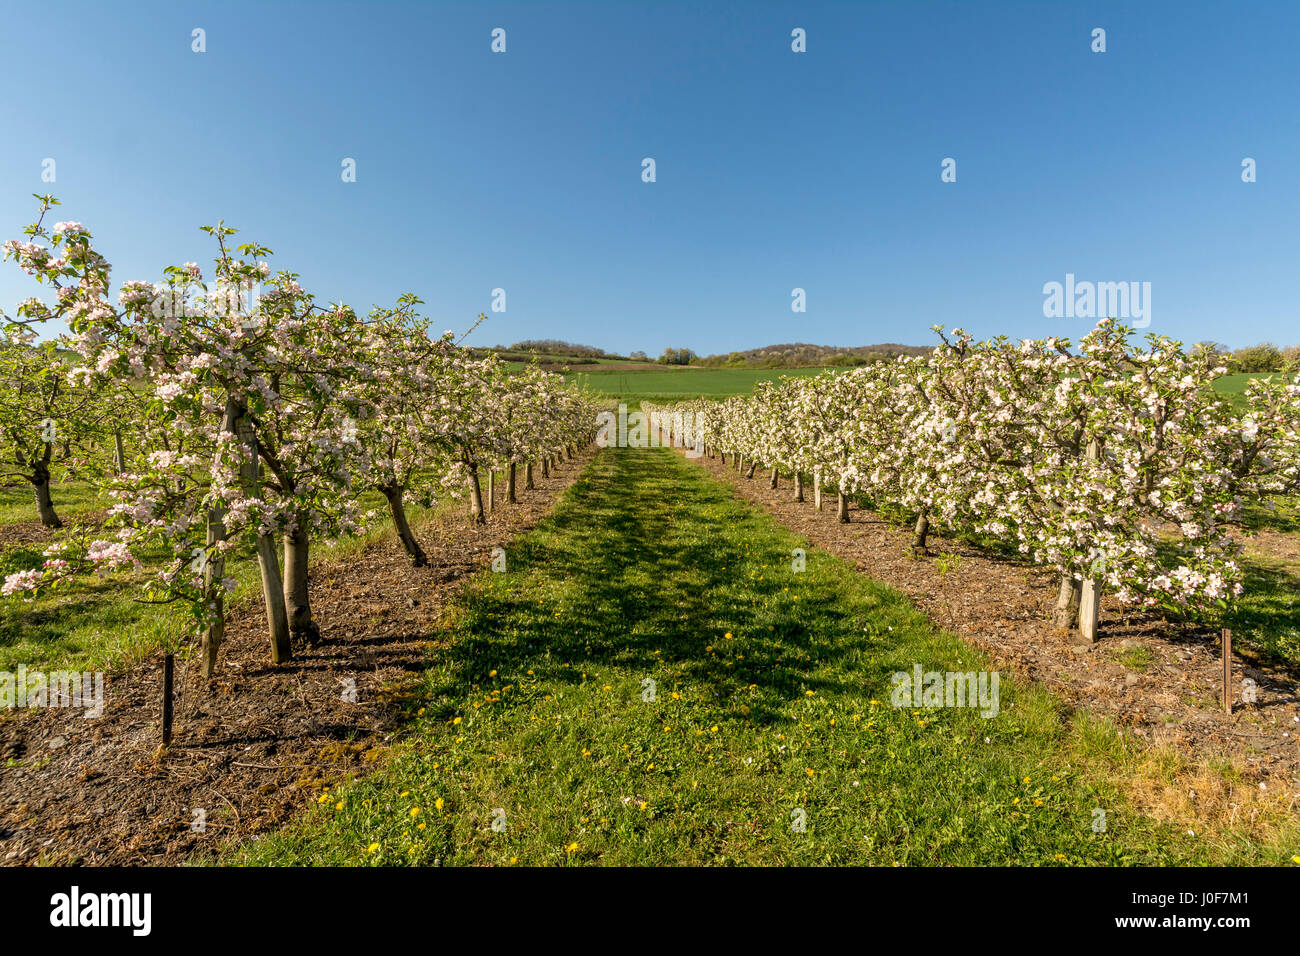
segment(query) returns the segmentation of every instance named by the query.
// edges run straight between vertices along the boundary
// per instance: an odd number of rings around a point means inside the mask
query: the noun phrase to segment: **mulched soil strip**
[[[10,547],[28,547],[44,549],[52,539],[54,532],[44,526],[37,520],[0,524],[0,550]],[[62,519],[67,528],[86,526],[94,528],[101,526],[105,518],[105,512],[99,511],[79,514]]]
[[[1080,646],[1050,624],[1057,587],[1054,573],[1041,567],[994,556],[966,543],[931,534],[928,546],[933,555],[958,554],[960,565],[943,573],[935,559],[910,557],[911,532],[851,504],[849,525],[837,522],[835,494],[823,494],[823,512],[815,511],[811,486],[805,487],[805,503],[794,502],[793,481],[783,474],[775,491],[769,487],[770,472],[757,471],[749,480],[716,457],[695,460],[745,499],[760,506],[817,547],[851,561],[860,571],[905,593],[933,622],[986,651],[998,664],[1044,684],[1073,705],[1107,715],[1149,743],[1169,745],[1200,757],[1234,756],[1251,778],[1279,780],[1295,794],[1300,763],[1300,689],[1296,670],[1235,660],[1236,704],[1232,717],[1221,712],[1222,664],[1217,632],[1172,622],[1156,614],[1138,611],[1103,597],[1099,643]],[[1115,657],[1145,647],[1152,659],[1141,673],[1125,666]],[[1246,676],[1258,682],[1258,700],[1253,706],[1240,703],[1240,680]]]
[[[284,823],[328,782],[363,773],[380,761],[404,710],[397,688],[435,652],[439,618],[465,577],[490,562],[491,550],[538,523],[591,459],[594,449],[560,465],[548,480],[535,470],[536,491],[524,491],[521,472],[517,505],[499,505],[482,528],[469,524],[464,506],[417,532],[433,567],[415,570],[395,539],[312,568],[313,612],[325,638],[316,648],[295,648],[295,660],[278,668],[270,665],[261,599],[243,601],[230,617],[217,675],[205,689],[191,664],[177,661],[174,736],[168,752],[160,753],[162,654],[105,679],[106,708],[98,719],[70,709],[16,710],[0,717],[0,863],[17,864],[171,865],[212,850],[228,837],[246,838]],[[196,808],[205,810],[205,832],[193,831]],[[344,700],[348,678],[356,682],[356,704]]]

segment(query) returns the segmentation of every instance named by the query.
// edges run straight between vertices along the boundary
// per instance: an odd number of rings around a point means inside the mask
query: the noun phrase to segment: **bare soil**
[[[161,748],[162,654],[105,679],[106,707],[97,719],[71,709],[0,711],[0,862],[7,864],[171,865],[212,850],[227,838],[246,838],[283,823],[330,784],[380,765],[411,703],[402,688],[440,645],[440,617],[465,577],[490,562],[491,550],[538,523],[586,465],[594,449],[560,465],[547,480],[536,470],[536,491],[518,491],[518,505],[498,504],[484,526],[472,526],[463,508],[416,531],[433,566],[415,570],[393,537],[354,555],[312,566],[312,609],[325,639],[318,646],[296,649],[292,662],[271,666],[261,600],[245,600],[232,611],[216,677],[204,687],[192,662],[176,662],[174,737],[169,748]],[[204,810],[204,831],[193,830],[197,810]],[[349,680],[355,682],[355,703],[345,699]]]

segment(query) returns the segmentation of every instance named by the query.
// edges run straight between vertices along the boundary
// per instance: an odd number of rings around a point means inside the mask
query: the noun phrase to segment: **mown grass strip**
[[[241,864],[679,864],[1109,864],[1226,862],[1260,856],[1253,845],[1210,846],[1130,812],[1111,773],[1120,757],[1106,727],[1062,715],[1054,698],[1036,687],[1016,687],[1002,674],[999,716],[987,720],[969,709],[893,707],[889,679],[896,670],[988,670],[985,658],[935,628],[901,596],[830,556],[809,550],[805,572],[793,571],[791,551],[806,545],[670,450],[609,450],[599,455],[549,518],[510,548],[506,573],[482,573],[463,592],[446,646],[423,676],[408,738],[374,776],[304,799],[315,805],[296,825],[226,853],[222,861]]]

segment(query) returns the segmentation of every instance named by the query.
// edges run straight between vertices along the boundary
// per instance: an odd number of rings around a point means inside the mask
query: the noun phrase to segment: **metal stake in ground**
[[[173,711],[174,655],[167,653],[164,658],[162,717],[162,740],[163,746],[169,746],[172,735]]]

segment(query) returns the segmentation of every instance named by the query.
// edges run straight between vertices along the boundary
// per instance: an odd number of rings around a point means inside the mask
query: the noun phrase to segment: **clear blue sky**
[[[87,223],[121,280],[158,278],[162,265],[211,259],[209,241],[196,228],[222,218],[276,250],[273,266],[294,269],[321,300],[365,306],[415,291],[441,326],[464,329],[481,310],[491,318],[472,340],[484,344],[553,336],[619,351],[686,346],[704,354],[794,340],[827,344],[930,343],[932,322],[988,334],[1081,336],[1092,320],[1043,318],[1043,284],[1073,273],[1081,280],[1151,282],[1151,330],[1190,340],[1300,342],[1296,294],[1300,273],[1300,3],[628,3],[588,4],[268,3],[11,3],[1,15],[0,234],[13,237],[33,217],[32,193],[52,192],[64,201],[58,216]],[[0,300],[7,311],[37,287],[9,262],[0,271]],[[492,288],[506,288],[508,312],[490,313]],[[807,289],[807,313],[791,313],[791,288]],[[1091,29],[1107,29],[1107,53],[1091,53]],[[806,28],[808,53],[790,51],[792,28]],[[944,157],[957,159],[957,183],[939,181]],[[491,53],[491,30],[507,30],[507,53]],[[1241,182],[1242,158],[1257,160],[1258,182]],[[342,158],[357,160],[357,183],[341,182]],[[657,183],[641,182],[641,160],[656,159]],[[40,181],[43,158],[57,160],[57,182]],[[193,28],[206,30],[206,53],[191,52]]]

